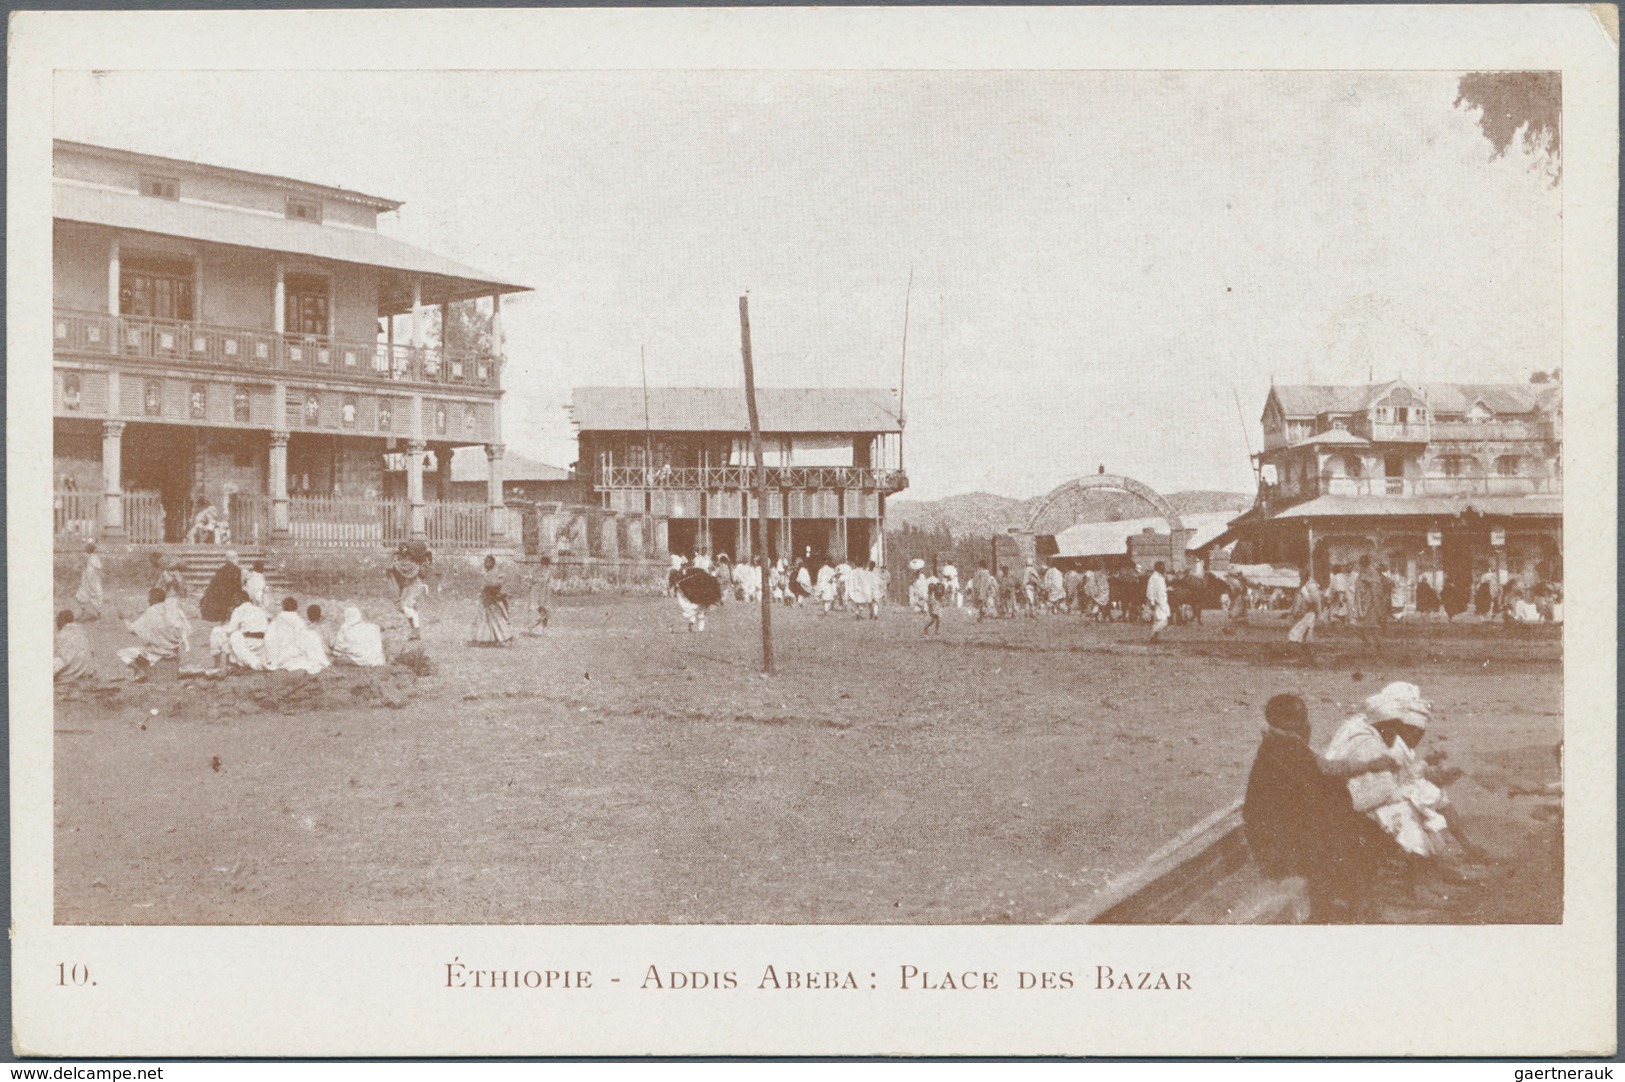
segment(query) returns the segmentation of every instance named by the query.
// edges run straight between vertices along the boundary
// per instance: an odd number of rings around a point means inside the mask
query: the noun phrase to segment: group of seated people
[[[320,605],[309,605],[302,615],[296,598],[286,597],[274,617],[243,591],[228,620],[211,629],[209,647],[215,669],[250,671],[293,671],[317,674],[336,662],[371,668],[385,664],[380,627],[364,621],[358,608],[347,606],[341,625],[328,638]]]
[[[358,607],[346,606],[342,621],[336,628],[324,620],[320,605],[309,605],[302,615],[296,598],[285,598],[274,617],[240,589],[227,620],[211,628],[209,635],[210,671],[292,671],[316,674],[337,663],[373,668],[386,663],[379,626],[364,620]],[[192,622],[177,599],[161,586],[148,591],[146,610],[125,625],[137,642],[116,652],[119,660],[131,669],[136,682],[146,682],[159,662],[172,661],[185,667],[192,647]],[[53,671],[55,683],[65,686],[91,684],[98,678],[90,639],[70,608],[57,613]]]
[[[1433,710],[1416,685],[1397,681],[1365,700],[1362,711],[1344,721],[1322,754],[1311,748],[1307,707],[1299,695],[1276,695],[1265,705],[1266,727],[1249,779],[1243,809],[1246,841],[1260,870],[1272,877],[1302,876],[1308,887],[1311,921],[1331,923],[1370,920],[1374,887],[1385,864],[1401,861],[1412,872],[1430,870],[1446,880],[1463,878],[1460,858],[1481,859],[1484,853],[1466,837],[1440,784],[1448,775],[1434,771],[1416,750],[1426,733]]]

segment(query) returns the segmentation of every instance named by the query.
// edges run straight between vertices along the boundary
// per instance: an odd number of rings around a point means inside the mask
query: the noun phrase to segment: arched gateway
[[[1104,489],[1124,492],[1136,497],[1151,506],[1168,523],[1172,545],[1173,571],[1181,571],[1184,567],[1185,540],[1189,536],[1177,511],[1169,501],[1154,489],[1130,477],[1103,473],[1079,477],[1061,484],[1044,496],[1030,515],[1026,530],[1022,532],[1011,530],[1026,551],[1034,546],[1038,530],[1043,518],[1055,503],[1071,493],[1099,489]]]

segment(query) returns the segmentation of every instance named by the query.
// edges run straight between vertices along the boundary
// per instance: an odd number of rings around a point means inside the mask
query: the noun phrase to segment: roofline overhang
[[[295,178],[120,148],[55,138],[53,147],[91,156],[127,162],[142,163],[200,171],[233,179],[248,180],[303,192],[318,193],[330,198],[372,207],[384,212],[391,212],[404,205],[402,201]]]

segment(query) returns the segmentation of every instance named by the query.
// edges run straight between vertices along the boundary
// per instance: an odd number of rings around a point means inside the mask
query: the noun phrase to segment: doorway
[[[125,492],[157,491],[164,513],[163,537],[166,542],[183,541],[192,517],[192,496],[196,475],[196,430],[180,426],[130,423],[123,434],[121,454],[121,484]]]

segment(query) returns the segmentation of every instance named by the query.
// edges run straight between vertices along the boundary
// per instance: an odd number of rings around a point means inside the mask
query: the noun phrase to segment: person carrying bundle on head
[[[690,567],[684,570],[677,583],[676,594],[681,612],[691,632],[704,631],[706,611],[720,602],[721,588],[716,579],[708,572],[698,567]]]

